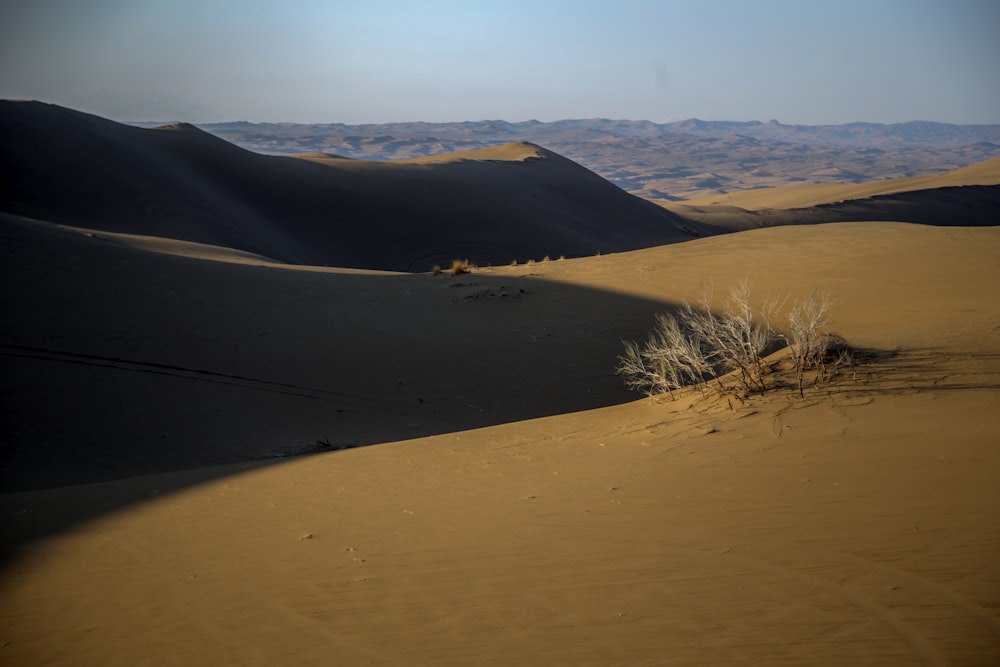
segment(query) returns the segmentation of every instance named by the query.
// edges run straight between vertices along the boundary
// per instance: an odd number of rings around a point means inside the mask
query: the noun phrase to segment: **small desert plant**
[[[726,312],[717,315],[712,309],[710,292],[706,291],[697,310],[689,304],[683,306],[682,317],[692,337],[699,341],[705,352],[706,360],[717,371],[715,376],[738,370],[741,383],[746,391],[766,391],[765,375],[766,371],[763,360],[764,353],[774,342],[775,334],[771,324],[771,317],[775,308],[773,301],[766,301],[756,317],[751,302],[751,286],[748,280],[744,280],[731,291],[726,303]]]
[[[432,275],[435,276],[440,275],[442,271],[440,266],[436,264],[432,266],[431,271]]]
[[[773,308],[768,301],[760,315],[755,317],[750,300],[750,283],[745,281],[732,291],[727,302],[727,312],[718,315],[712,308],[710,292],[706,291],[697,308],[686,303],[677,314],[658,314],[653,332],[643,345],[627,342],[625,353],[619,360],[617,372],[624,377],[628,386],[652,394],[669,393],[685,385],[700,385],[712,380],[723,390],[722,376],[732,371],[739,371],[739,379],[745,392],[766,391],[766,369],[763,359],[765,352],[774,341],[774,332],[769,320]]]
[[[789,356],[799,394],[803,397],[806,375],[813,372],[816,384],[829,381],[841,366],[853,366],[852,350],[842,338],[824,331],[831,300],[814,293],[808,298],[793,302],[788,314],[788,331],[779,334],[772,325],[779,302],[767,299],[757,310],[752,306],[750,282],[745,280],[731,291],[722,312],[715,312],[709,290],[695,306],[685,303],[676,314],[657,314],[654,331],[644,343],[627,342],[616,370],[628,386],[651,395],[666,393],[672,396],[675,389],[691,385],[705,389],[709,381],[726,391],[723,378],[731,373],[738,381],[744,393],[766,392],[774,365],[766,361],[767,354],[775,349],[775,342],[782,339],[789,349]]]
[[[843,366],[854,367],[853,349],[838,335],[821,331],[827,324],[827,317],[831,304],[830,298],[815,291],[808,297],[794,302],[788,316],[788,333],[783,336],[787,343],[800,397],[804,396],[805,375],[811,370],[814,374],[814,385],[828,382]]]
[[[673,390],[691,384],[701,384],[709,377],[714,377],[711,366],[698,339],[690,335],[686,321],[671,314],[662,313],[657,315],[654,331],[643,345],[627,341],[625,353],[620,359],[617,372],[624,377],[628,387],[644,391],[650,395],[667,393],[673,398]]]
[[[470,264],[468,259],[461,260],[455,259],[453,261],[449,272],[453,276],[469,273],[475,268],[473,264]]]
[[[783,336],[787,343],[800,397],[804,395],[804,379],[808,369],[817,369],[817,380],[827,355],[830,337],[819,330],[827,324],[826,317],[830,307],[829,297],[821,296],[814,290],[808,298],[794,301],[788,316],[788,333]]]

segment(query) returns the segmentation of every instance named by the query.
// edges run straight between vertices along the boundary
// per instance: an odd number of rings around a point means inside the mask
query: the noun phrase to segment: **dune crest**
[[[199,132],[208,135],[209,133],[205,132],[193,124],[185,122],[174,122],[171,123],[155,126],[149,129],[160,131],[175,132]]]
[[[399,163],[420,164],[443,163],[466,160],[523,162],[527,160],[538,159],[550,159],[554,157],[560,157],[555,153],[530,142],[512,142],[501,146],[451,153],[439,156],[433,156],[394,161]]]

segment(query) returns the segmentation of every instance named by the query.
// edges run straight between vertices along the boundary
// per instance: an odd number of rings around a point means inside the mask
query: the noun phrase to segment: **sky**
[[[1000,3],[996,0],[514,0],[312,0],[6,0],[0,4],[0,98],[42,100],[123,121],[244,121],[372,123],[400,121],[550,120],[597,117],[665,122],[689,118],[816,124],[926,120],[957,123],[1000,123]]]

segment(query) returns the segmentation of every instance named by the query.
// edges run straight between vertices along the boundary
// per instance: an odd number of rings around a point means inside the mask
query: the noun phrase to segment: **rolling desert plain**
[[[917,176],[748,189],[690,188],[682,198],[637,197],[548,147],[523,141],[389,161],[353,159],[325,152],[264,156],[182,122],[146,129],[35,101],[0,101],[2,477],[3,569],[0,578],[0,663],[12,665],[990,665],[1000,657],[1000,157]],[[625,341],[645,338],[657,313],[674,312],[712,286],[716,306],[744,278],[752,283],[754,303],[773,296],[791,304],[817,290],[833,300],[827,327],[853,349],[853,365],[799,393],[777,373],[764,393],[690,386],[657,398],[630,392],[615,371]],[[780,369],[789,350],[776,348],[766,362]],[[471,261],[471,272],[451,271],[455,259]]]

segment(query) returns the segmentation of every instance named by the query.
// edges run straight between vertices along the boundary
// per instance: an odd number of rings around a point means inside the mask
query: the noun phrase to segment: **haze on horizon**
[[[1000,123],[1000,86],[996,86],[1000,49],[1000,6],[990,0],[859,0],[812,2],[716,0],[702,3],[647,0],[575,0],[486,2],[376,0],[267,2],[260,0],[231,1],[16,0],[0,9],[0,98],[44,100],[120,120],[260,121],[372,123],[397,121],[538,120],[597,117],[668,121],[694,117],[710,120],[770,120],[806,124],[924,120],[958,123]]]

